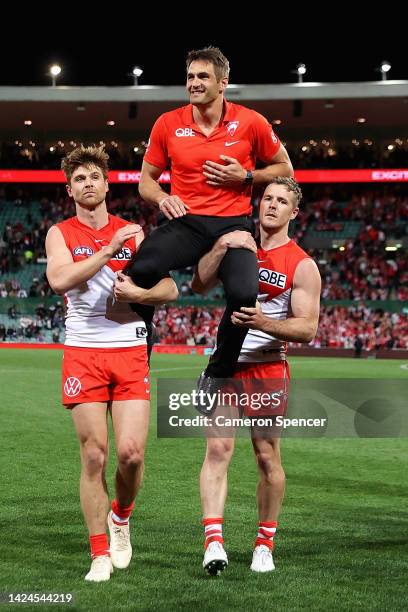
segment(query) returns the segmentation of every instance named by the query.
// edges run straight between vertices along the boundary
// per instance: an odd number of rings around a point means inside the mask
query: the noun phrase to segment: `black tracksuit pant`
[[[248,216],[230,217],[188,215],[165,222],[152,232],[143,242],[134,260],[130,262],[126,271],[135,283],[144,288],[151,288],[170,271],[180,269],[197,264],[201,257],[208,252],[219,237],[234,230],[246,230],[253,234],[253,220]],[[205,374],[219,378],[232,377],[247,330],[231,324],[231,313],[243,306],[254,307],[258,291],[258,269],[256,255],[247,249],[229,249],[221,263],[218,275],[223,284],[226,298],[226,308],[218,328],[217,347],[208,364]],[[134,309],[149,323],[155,310],[151,307],[134,305]]]

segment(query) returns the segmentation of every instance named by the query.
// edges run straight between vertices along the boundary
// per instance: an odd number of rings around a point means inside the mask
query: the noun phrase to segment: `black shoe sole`
[[[223,570],[228,566],[227,562],[223,560],[218,560],[216,559],[211,561],[206,565],[204,569],[212,576],[216,576],[220,575]]]

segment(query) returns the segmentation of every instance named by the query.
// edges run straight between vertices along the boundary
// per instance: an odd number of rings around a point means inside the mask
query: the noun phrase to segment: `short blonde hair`
[[[287,177],[275,177],[268,183],[267,187],[272,184],[276,184],[283,185],[287,188],[287,190],[293,193],[295,197],[294,205],[297,207],[299,206],[302,199],[302,192],[299,185],[295,179]]]

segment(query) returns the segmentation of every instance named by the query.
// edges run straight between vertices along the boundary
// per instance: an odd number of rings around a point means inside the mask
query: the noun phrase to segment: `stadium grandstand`
[[[232,86],[227,94],[232,101],[240,101],[265,115],[283,140],[291,156],[304,196],[300,214],[292,228],[292,236],[316,259],[323,279],[321,319],[317,336],[310,346],[312,351],[333,349],[348,354],[362,341],[363,354],[372,355],[380,351],[395,355],[408,349],[407,289],[408,201],[408,134],[405,121],[406,99],[402,82],[389,82],[385,88],[383,83],[322,85]],[[63,305],[60,297],[54,296],[45,276],[44,236],[51,225],[72,215],[73,207],[66,193],[60,166],[61,158],[79,143],[105,143],[111,166],[109,205],[111,212],[142,225],[146,233],[153,230],[157,222],[157,210],[140,199],[137,186],[142,159],[151,126],[158,115],[184,102],[184,89],[180,87],[146,88],[0,88],[0,189],[0,342],[60,343],[64,340]],[[223,302],[222,288],[214,288],[204,299],[191,291],[192,269],[174,272],[180,295],[178,302],[159,309],[156,314],[158,351],[160,345],[193,351],[198,347],[213,347]],[[254,190],[253,198],[255,221],[260,193]],[[162,182],[169,183],[169,175],[165,172]]]
[[[198,27],[190,21],[182,27],[175,6],[154,7],[154,15],[147,20],[139,6],[106,14],[93,6],[92,20],[70,6],[46,19],[28,19],[19,6],[18,28],[3,20],[11,42],[4,47],[0,95],[0,379],[2,392],[1,509],[2,517],[0,603],[73,604],[72,610],[215,611],[279,610],[406,611],[407,486],[408,280],[408,83],[374,71],[383,55],[406,71],[402,50],[404,20],[394,16],[387,27],[386,15],[359,22],[345,11],[317,29],[315,9],[309,24],[292,11],[286,20],[262,19],[263,11],[230,11],[223,23],[214,7],[206,7]],[[268,427],[266,436],[246,422],[238,433],[229,472],[224,529],[229,566],[218,579],[204,574],[199,479],[209,430],[193,405],[184,405],[185,390],[193,397],[214,345],[225,302],[221,284],[202,296],[192,292],[193,268],[171,272],[179,288],[178,300],[155,308],[156,335],[148,378],[143,375],[143,391],[152,390],[147,450],[134,449],[133,432],[143,433],[139,411],[126,412],[123,406],[81,404],[72,412],[61,407],[61,393],[71,393],[74,406],[82,385],[75,372],[62,376],[65,299],[53,293],[46,277],[45,237],[51,225],[75,215],[60,168],[61,158],[78,145],[104,145],[110,157],[108,211],[128,221],[139,223],[148,235],[158,226],[157,208],[143,202],[138,189],[142,160],[153,124],[160,114],[186,104],[186,88],[169,84],[184,80],[184,52],[197,44],[198,29],[204,44],[221,35],[231,49],[232,78],[285,78],[303,53],[314,52],[328,66],[323,76],[312,63],[303,83],[230,85],[225,96],[264,115],[289,152],[303,196],[299,214],[290,227],[290,235],[316,260],[322,279],[320,319],[317,333],[310,345],[289,344],[290,385],[285,363],[255,364],[254,382],[269,383],[262,373],[272,371],[272,384],[285,371],[280,396],[292,424],[279,426],[280,446]],[[144,457],[145,474],[131,524],[133,559],[128,569],[118,569],[102,586],[83,580],[89,565],[86,524],[80,512],[80,455],[74,429],[80,419],[86,426],[80,445],[89,456],[90,481],[112,497],[116,457],[130,464]],[[288,482],[273,553],[277,571],[253,575],[250,564],[258,517],[269,534],[278,527],[256,511],[271,505],[261,490],[283,491],[282,466]],[[123,69],[130,56],[155,68],[160,84],[115,86],[134,77]],[[65,65],[67,77],[45,87],[44,57]],[[222,468],[229,444],[221,427],[216,433],[216,450],[206,453]],[[206,531],[219,539],[224,515],[217,510]],[[260,189],[252,189],[255,227],[259,230]],[[121,347],[105,360],[126,362]],[[170,189],[169,168],[159,178],[164,190]],[[333,30],[344,12],[348,19],[338,34]],[[307,82],[332,77],[356,82]],[[246,416],[245,403],[238,398],[237,415]],[[93,362],[93,349],[85,348],[84,361]],[[101,422],[102,436],[94,435],[94,423]],[[251,379],[242,378],[243,389],[251,391]],[[170,424],[180,414],[183,428]],[[127,417],[123,429],[116,426],[121,416]],[[382,81],[358,82],[369,75]],[[124,389],[131,381],[123,369]],[[239,14],[240,26],[234,24],[233,13]],[[169,399],[180,397],[179,409]],[[363,65],[369,56],[371,73]],[[260,446],[253,435],[265,437]],[[68,86],[75,78],[82,86]],[[104,16],[99,28],[96,13]],[[14,57],[22,58],[16,71]],[[60,55],[66,44],[66,62]],[[399,48],[392,58],[393,43]]]

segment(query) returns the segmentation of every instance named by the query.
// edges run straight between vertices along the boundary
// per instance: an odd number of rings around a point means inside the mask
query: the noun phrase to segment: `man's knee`
[[[258,293],[258,283],[243,282],[241,278],[241,283],[236,283],[232,285],[225,291],[226,297],[227,305],[238,306],[236,307],[246,306],[250,307],[255,305]]]
[[[283,484],[285,481],[285,474],[282,466],[279,457],[272,453],[265,451],[258,451],[256,454],[256,458],[260,473],[263,478],[270,484]]]
[[[137,254],[135,259],[126,270],[128,275],[129,275],[134,283],[145,288],[149,288],[155,284],[160,280],[161,276],[160,266],[162,262],[158,262],[156,259],[144,258],[139,258]]]
[[[217,463],[228,462],[231,458],[234,446],[233,440],[227,439],[217,440],[219,439],[211,439],[207,444],[207,459],[212,463]]]
[[[143,448],[133,440],[130,439],[120,443],[117,452],[118,461],[120,465],[127,469],[131,468],[135,469],[143,465],[144,461],[144,448]]]
[[[98,442],[95,440],[88,440],[81,443],[82,450],[81,454],[82,458],[82,464],[85,471],[90,475],[95,475],[104,471],[106,465],[108,454],[107,444]]]

